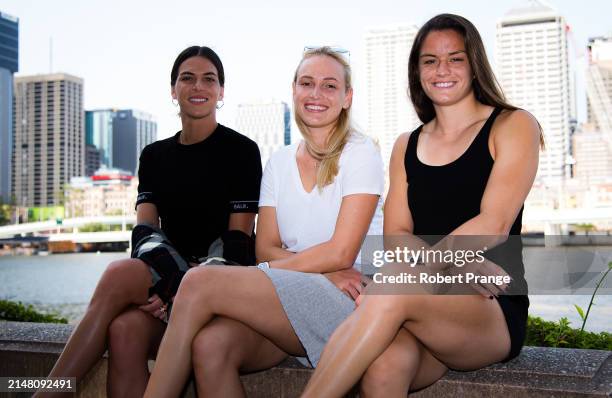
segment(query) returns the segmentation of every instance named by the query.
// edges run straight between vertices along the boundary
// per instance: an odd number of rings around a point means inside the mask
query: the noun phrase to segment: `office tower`
[[[137,175],[139,157],[143,147],[157,140],[157,125],[152,115],[135,110],[118,110],[113,118],[112,133],[112,167],[126,170]]]
[[[603,135],[608,144],[612,149],[612,37],[598,37],[589,39],[588,49],[589,51],[589,65],[587,71],[587,101],[588,121],[596,127]]]
[[[6,203],[10,202],[11,198],[11,181],[12,135],[13,124],[12,120],[13,116],[13,75],[18,69],[18,19],[7,14],[0,12],[0,201]]]
[[[290,144],[290,113],[288,105],[281,101],[272,100],[268,101],[262,101],[238,104],[236,123],[236,130],[240,133],[245,135],[255,141],[259,146],[262,162],[265,165],[271,154],[281,147]]]
[[[576,162],[575,169],[575,178],[580,182],[582,187],[590,187],[595,184],[612,183],[612,146],[608,145],[607,138],[605,134],[592,124],[582,125],[582,128],[573,136],[574,144],[574,157]]]
[[[62,204],[63,186],[69,182],[71,177],[84,175],[84,140],[83,79],[63,73],[55,74],[15,77],[13,163],[13,192],[18,206],[49,206]]]
[[[101,150],[90,144],[86,144],[85,149],[85,176],[92,176],[102,165],[101,158],[102,160],[102,154]]]
[[[568,55],[567,25],[563,16],[556,11],[536,0],[531,0],[526,7],[513,9],[504,15],[497,24],[496,45],[497,76],[509,102],[532,113],[538,120],[543,130],[546,142],[546,150],[541,152],[538,173],[538,178],[546,184],[557,185],[571,175],[570,139],[575,107]]]
[[[112,167],[113,161],[113,148],[112,144],[113,132],[113,120],[116,114],[116,110],[110,109],[99,109],[95,110],[86,110],[85,115],[86,145],[95,147],[98,151],[97,155],[93,150],[86,151],[86,164],[94,164],[95,158],[99,158],[99,164],[108,167]],[[87,177],[94,174],[87,172]],[[88,156],[93,156],[94,159],[88,159]]]
[[[365,55],[368,117],[367,128],[367,133],[378,139],[381,149],[384,163],[387,167],[394,142],[400,134],[415,129],[420,123],[418,118],[409,99],[408,90],[408,58],[418,27],[413,25],[401,25],[376,28],[372,28],[367,31],[365,37]]]

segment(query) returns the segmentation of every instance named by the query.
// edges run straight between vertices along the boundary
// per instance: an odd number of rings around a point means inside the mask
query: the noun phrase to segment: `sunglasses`
[[[306,54],[312,52],[316,52],[317,50],[326,49],[334,53],[339,55],[348,63],[350,63],[350,51],[344,48],[337,46],[305,46],[302,54]]]

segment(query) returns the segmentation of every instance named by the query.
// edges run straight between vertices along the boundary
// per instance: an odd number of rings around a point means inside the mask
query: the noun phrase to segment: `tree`
[[[11,222],[11,215],[14,211],[13,206],[4,203],[4,199],[0,198],[0,226],[8,224]]]

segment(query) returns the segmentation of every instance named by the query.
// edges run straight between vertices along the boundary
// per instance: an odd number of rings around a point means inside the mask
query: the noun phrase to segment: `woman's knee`
[[[240,365],[240,359],[236,347],[239,342],[232,338],[232,334],[220,327],[212,326],[204,328],[197,334],[192,343],[192,358],[194,367],[197,375],[214,373],[222,369],[233,368],[237,371]]]
[[[151,284],[150,276],[146,264],[140,260],[136,259],[122,259],[110,263],[102,275],[93,296],[92,301],[108,298],[128,296],[133,296],[135,291],[145,291]]]
[[[129,282],[133,278],[139,276],[143,279],[151,278],[151,275],[147,265],[142,260],[129,258],[130,259],[115,260],[108,265],[102,276],[103,279],[106,279],[115,283],[120,282]]]
[[[405,384],[405,380],[401,379],[407,377],[407,375],[394,368],[392,361],[391,361],[381,357],[371,364],[363,376],[361,382],[361,389],[366,396],[372,396],[371,392],[380,392],[387,391],[397,383]]]
[[[146,357],[149,351],[150,340],[149,335],[155,331],[147,329],[148,322],[142,318],[148,315],[144,313],[140,314],[135,310],[131,310],[121,314],[110,323],[108,330],[108,340],[109,352],[111,356],[128,358],[139,357]]]
[[[369,366],[364,375],[361,382],[361,389],[364,396],[384,396],[379,393],[402,390],[407,393],[412,379],[416,373],[419,365],[419,359],[420,353],[418,343],[415,338],[404,331],[401,331],[391,345]]]
[[[205,299],[213,299],[217,296],[216,292],[218,291],[219,271],[213,267],[195,267],[188,270],[181,282],[177,293],[177,297],[175,301],[185,302],[194,299],[200,302]]]

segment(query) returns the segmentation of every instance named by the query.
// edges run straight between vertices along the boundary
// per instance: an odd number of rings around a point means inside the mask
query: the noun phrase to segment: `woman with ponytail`
[[[302,357],[304,362],[315,367],[325,343],[334,330],[355,308],[354,300],[362,290],[359,274],[353,267],[359,263],[358,254],[366,234],[382,234],[381,196],[384,184],[383,163],[377,147],[372,140],[354,131],[350,123],[352,93],[350,66],[340,53],[327,46],[306,51],[296,71],[293,83],[293,96],[295,119],[303,138],[300,142],[280,149],[270,159],[265,169],[261,187],[257,228],[256,254],[260,264],[256,267],[202,267],[188,271],[175,298],[172,313],[145,396],[166,398],[180,395],[193,363],[199,396],[245,396],[238,374],[272,367],[291,355]]]

